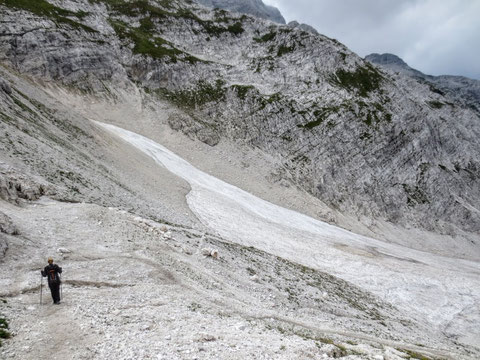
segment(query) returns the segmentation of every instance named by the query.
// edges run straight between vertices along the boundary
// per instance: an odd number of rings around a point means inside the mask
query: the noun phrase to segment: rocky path
[[[300,358],[327,359],[342,355],[347,359],[408,359],[406,348],[449,357],[448,353],[395,341],[396,336],[389,335],[401,315],[393,309],[348,284],[257,250],[227,243],[211,235],[206,235],[191,229],[159,224],[113,208],[104,208],[96,205],[61,203],[44,198],[20,207],[1,202],[2,209],[18,227],[20,235],[8,237],[9,248],[2,262],[1,298],[6,300],[0,311],[9,321],[13,336],[0,350],[1,357],[7,359],[292,359]],[[43,305],[39,304],[39,271],[48,256],[52,255],[63,268],[63,302],[58,306],[51,304],[49,292],[44,283]],[[365,312],[357,309],[363,307],[363,300],[378,309],[378,314],[387,325],[387,329]],[[202,249],[214,249],[220,251],[218,259],[202,256]],[[306,285],[306,280],[312,281],[323,275],[321,289]],[[348,301],[335,294],[340,288],[352,297]],[[317,303],[311,300],[318,296]]]
[[[478,346],[478,330],[475,324],[480,320],[480,284],[478,277],[480,266],[476,261],[463,260],[448,256],[439,256],[426,251],[421,251],[356,234],[285,208],[277,206],[201,171],[161,145],[147,138],[112,125],[97,124],[137,147],[173,173],[188,182],[192,189],[187,198],[190,208],[205,225],[230,241],[247,246],[251,246],[312,268],[327,272],[350,282],[393,304],[416,319],[466,343]],[[469,317],[465,318],[464,311],[469,308]]]

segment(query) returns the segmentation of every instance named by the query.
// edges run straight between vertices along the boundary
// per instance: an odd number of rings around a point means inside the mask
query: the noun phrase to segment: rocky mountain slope
[[[88,91],[103,91],[106,95],[110,86],[128,87],[132,82],[180,107],[186,115],[171,117],[170,126],[213,146],[223,139],[234,140],[249,147],[257,148],[276,157],[278,165],[271,179],[292,186],[299,186],[340,212],[356,216],[371,227],[387,221],[405,227],[413,226],[475,242],[480,225],[479,211],[478,116],[474,111],[454,103],[430,86],[381,72],[335,41],[322,36],[269,23],[244,15],[232,15],[221,10],[209,11],[184,2],[168,1],[151,2],[81,1],[66,1],[52,5],[42,0],[33,8],[28,1],[17,2],[2,0],[2,62],[22,72]]]
[[[412,68],[401,59],[395,55],[391,54],[369,54],[365,59],[375,64],[380,65],[383,69],[400,73],[414,78],[419,82],[428,84],[433,92],[436,92],[452,100],[459,106],[469,108],[480,114],[480,80],[471,79],[461,76],[455,76],[447,75],[437,76],[427,75],[419,71]]]
[[[353,360],[367,359],[452,358],[473,358],[474,353],[466,353],[436,331],[402,314],[390,305],[345,281],[254,249],[233,244],[212,235],[202,236],[202,232],[176,225],[167,225],[139,217],[116,208],[106,208],[91,204],[74,204],[44,199],[38,202],[5,209],[23,232],[18,237],[10,236],[10,255],[2,264],[2,315],[7,316],[13,336],[0,350],[3,359],[129,359],[133,358],[184,359],[269,359],[290,359],[299,358],[326,359],[343,358]],[[40,281],[37,268],[42,262],[41,254],[56,248],[63,249],[54,258],[63,268],[63,300],[60,306],[49,305],[48,289],[43,288],[43,305],[39,305]],[[203,256],[201,249],[217,249],[219,259]],[[23,272],[18,271],[18,263],[33,269]]]
[[[324,359],[343,357],[351,360],[388,358],[397,360],[425,356],[432,358],[475,358],[477,352],[465,334],[465,321],[449,321],[446,328],[420,319],[362,288],[331,274],[249,246],[241,245],[219,235],[219,229],[202,222],[184,197],[192,192],[188,184],[121,140],[100,129],[84,115],[111,122],[116,121],[127,127],[130,122],[139,131],[161,140],[192,161],[214,162],[219,156],[206,144],[191,140],[168,127],[168,119],[178,111],[166,102],[160,102],[147,94],[114,92],[116,100],[100,99],[93,95],[73,94],[65,88],[35,80],[2,68],[0,72],[9,93],[2,92],[2,147],[0,212],[2,255],[0,266],[2,270],[0,314],[7,318],[13,338],[6,341],[0,351],[4,359],[96,359],[119,358],[210,359],[216,357],[227,359],[264,358],[292,359],[301,357]],[[253,176],[270,166],[266,159],[218,144],[225,157],[214,167],[227,173],[252,174],[252,184],[243,179],[243,188],[270,186],[262,177]],[[43,305],[39,305],[39,270],[51,254],[64,269],[63,300],[61,307],[50,305],[48,290],[43,283]],[[364,258],[381,263],[396,259],[373,248],[359,249],[352,245],[336,244],[339,253],[356,254],[355,263],[362,264]],[[290,199],[297,195],[304,208],[312,198],[288,188],[280,191]],[[250,165],[235,173],[236,162],[248,160]],[[426,278],[408,287],[425,288]],[[413,264],[422,264],[407,257],[397,260]],[[218,258],[205,255],[205,251],[217,250]],[[328,261],[338,261],[338,257],[328,255]],[[319,260],[325,257],[323,245]],[[456,259],[455,269],[463,263]]]
[[[242,359],[246,357],[288,359],[301,357],[325,359],[342,357],[353,360],[363,359],[448,358],[474,358],[479,353],[469,344],[475,340],[475,297],[468,295],[460,281],[449,289],[460,287],[460,296],[472,309],[438,295],[442,316],[453,317],[447,324],[421,318],[385,300],[398,286],[379,296],[339,277],[285,258],[274,255],[281,243],[270,241],[270,252],[232,242],[235,237],[223,237],[219,228],[200,221],[199,213],[190,210],[192,187],[120,139],[100,130],[84,113],[109,122],[123,120],[123,127],[133,122],[136,129],[169,144],[193,162],[204,153],[206,163],[219,157],[208,145],[191,140],[168,128],[168,120],[177,110],[144,94],[137,103],[134,92],[116,93],[116,101],[102,100],[92,95],[73,94],[66,89],[1,69],[1,74],[11,93],[2,95],[2,129],[8,142],[2,142],[1,194],[2,230],[0,238],[4,250],[0,265],[3,270],[0,314],[8,319],[13,336],[0,351],[4,359],[60,359],[153,358],[178,359],[208,358]],[[420,282],[406,282],[409,289],[424,289],[423,297],[415,297],[413,291],[404,295],[408,304],[431,303],[431,297],[447,288],[426,274],[433,272],[445,279],[461,272],[460,279],[476,278],[475,273],[465,273],[463,268],[474,266],[457,259],[444,258],[455,267],[429,264],[430,255],[391,256],[378,246],[361,248],[346,237],[335,245],[337,256],[326,255],[327,246],[309,254],[321,263],[340,261],[341,253],[353,255],[353,262],[366,269],[395,261],[393,267],[403,280],[407,277],[407,265],[422,268]],[[48,289],[43,288],[43,305],[39,305],[39,270],[51,254],[64,268],[63,306],[49,305]],[[251,164],[240,173],[259,172],[270,165],[256,155],[242,154],[238,159],[231,155],[243,150],[218,146],[228,157],[221,159],[226,173],[235,172],[236,162],[249,160]],[[300,233],[303,240],[291,248],[295,255],[305,243],[305,233]],[[264,231],[242,221],[252,235]],[[206,249],[218,251],[218,259],[204,255]],[[305,195],[297,194],[303,205],[313,200]],[[340,264],[337,270],[348,274],[348,264]],[[262,186],[262,179],[253,177],[256,189]],[[276,230],[286,234],[287,229],[284,225]],[[361,280],[356,271],[348,276]],[[243,188],[251,186],[245,178]]]

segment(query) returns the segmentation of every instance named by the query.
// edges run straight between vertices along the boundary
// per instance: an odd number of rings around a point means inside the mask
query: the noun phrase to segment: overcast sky
[[[276,6],[288,22],[294,20],[311,25],[324,35],[337,39],[362,57],[371,53],[392,53],[397,55],[414,68],[431,75],[463,75],[480,80],[480,0],[263,0],[266,4]]]

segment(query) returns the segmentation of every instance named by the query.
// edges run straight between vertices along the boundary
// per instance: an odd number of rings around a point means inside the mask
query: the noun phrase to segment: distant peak
[[[311,26],[307,24],[300,24],[300,23],[296,21],[292,21],[287,24],[287,25],[292,28],[298,28],[300,29],[314,34],[317,35],[319,34],[317,30]]]
[[[401,58],[393,54],[389,53],[380,54],[376,53],[372,53],[372,54],[366,56],[365,59],[371,62],[378,64],[386,65],[393,64],[399,65],[404,67],[408,67],[408,64],[404,62]]]

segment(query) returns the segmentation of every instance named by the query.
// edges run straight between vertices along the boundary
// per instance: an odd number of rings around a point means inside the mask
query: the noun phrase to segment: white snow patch
[[[94,122],[140,149],[173,173],[189,182],[192,190],[187,197],[188,205],[201,221],[227,239],[247,246],[251,246],[299,263],[327,272],[351,282],[373,293],[400,308],[415,315],[452,335],[460,336],[464,341],[476,346],[480,345],[480,290],[480,263],[437,255],[380,241],[353,233],[270,203],[201,171],[159,144],[145,137],[112,125]]]

